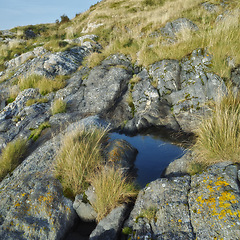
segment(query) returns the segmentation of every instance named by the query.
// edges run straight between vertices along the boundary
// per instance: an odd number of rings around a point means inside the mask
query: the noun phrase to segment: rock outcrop
[[[136,76],[140,79],[131,87],[132,97],[132,107],[134,110],[134,117],[125,125],[126,129],[132,129],[139,130],[151,126],[164,126],[176,130],[182,130],[188,132],[192,132],[197,124],[200,115],[206,114],[209,110],[206,104],[209,100],[216,100],[222,96],[227,92],[224,81],[216,74],[208,72],[212,57],[208,54],[206,50],[201,49],[197,49],[190,55],[185,57],[179,62],[176,60],[164,60],[151,65],[148,73],[145,69]]]
[[[40,135],[37,141],[29,140],[30,149],[26,158],[16,169],[4,178],[0,184],[0,239],[63,239],[78,219],[88,222],[96,221],[96,213],[92,206],[95,199],[94,191],[90,186],[84,194],[77,196],[74,203],[64,196],[60,183],[54,176],[53,164],[61,144],[62,135],[83,126],[88,127],[95,126],[121,130],[127,132],[137,132],[150,127],[162,127],[178,132],[192,132],[199,122],[198,116],[211,113],[208,102],[220,98],[228,92],[223,79],[211,71],[212,57],[206,49],[197,49],[180,60],[166,59],[154,63],[147,68],[133,64],[130,58],[122,54],[112,54],[95,67],[82,66],[83,58],[92,52],[101,50],[101,45],[96,41],[97,35],[87,35],[74,39],[64,39],[66,43],[79,45],[62,52],[53,53],[42,47],[37,47],[32,51],[19,55],[4,64],[6,69],[0,73],[0,152],[10,142],[20,137],[29,139],[32,131],[47,122],[51,127]],[[152,182],[141,191],[130,214],[128,205],[123,205],[115,209],[105,218],[101,220],[90,236],[91,240],[102,239],[117,239],[122,229],[132,239],[238,239],[240,234],[240,192],[239,188],[240,174],[239,165],[227,164],[215,165],[190,177],[185,169],[194,156],[186,154],[183,158],[173,162],[165,172],[165,177]],[[16,83],[18,77],[34,74],[53,78],[58,75],[69,75],[64,88],[45,96],[47,101],[43,103],[37,102],[27,107],[28,100],[40,100],[42,96],[37,89],[30,88],[20,92],[12,103],[7,104],[10,86]],[[114,140],[105,147],[104,155],[108,164],[121,168],[124,173],[130,174],[134,167],[134,160],[138,151],[122,140]],[[161,34],[171,43],[175,42],[178,34],[183,31],[197,31],[198,27],[185,17],[168,23],[155,34]],[[67,104],[66,112],[52,115],[51,106],[56,99],[61,99]],[[232,82],[239,88],[239,66],[232,70]],[[204,4],[203,7],[210,11],[215,11],[215,5]],[[24,37],[29,38],[37,37],[29,30]],[[4,39],[6,43],[12,40]]]
[[[192,176],[172,177],[159,179],[148,184],[139,194],[134,207],[129,218],[125,224],[125,232],[127,228],[129,233],[127,239],[202,239],[238,239],[240,232],[240,208],[239,203],[240,199],[239,178],[239,166],[230,164],[220,164],[210,167],[201,173],[196,174]]]

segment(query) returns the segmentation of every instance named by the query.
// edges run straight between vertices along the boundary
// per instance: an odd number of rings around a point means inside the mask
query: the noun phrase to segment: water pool
[[[128,136],[124,134],[114,133],[109,134],[112,140],[117,139],[123,139],[130,143],[134,147],[138,150],[138,154],[136,158],[135,165],[137,169],[137,182],[142,188],[148,183],[160,177],[164,170],[171,162],[180,157],[184,154],[184,148],[173,144],[160,136],[156,134],[152,135],[152,134],[141,135],[141,134],[134,136]]]

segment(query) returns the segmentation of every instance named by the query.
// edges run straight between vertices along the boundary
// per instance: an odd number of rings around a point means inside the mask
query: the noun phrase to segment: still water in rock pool
[[[148,183],[160,177],[164,170],[171,162],[180,157],[184,154],[184,149],[167,141],[162,139],[162,138],[150,135],[146,135],[128,136],[123,134],[115,133],[111,133],[110,137],[112,140],[117,139],[123,139],[130,143],[134,147],[138,150],[138,154],[135,163],[135,167],[138,169],[137,174],[137,182],[142,188]]]

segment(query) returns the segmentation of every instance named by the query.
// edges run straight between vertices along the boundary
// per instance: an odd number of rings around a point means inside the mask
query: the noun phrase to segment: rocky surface
[[[51,170],[53,161],[57,150],[58,150],[60,141],[59,137],[55,137],[54,139],[50,140],[31,154],[13,173],[2,181],[0,185],[0,213],[1,217],[0,232],[0,239],[59,239],[63,237],[67,231],[73,224],[76,214],[72,206],[72,202],[63,196],[61,185],[53,176]]]
[[[164,27],[159,29],[159,30],[152,33],[151,32],[151,36],[155,37],[159,37],[161,35],[170,43],[175,43],[173,42],[177,41],[177,34],[181,33],[182,31],[184,35],[184,31],[197,31],[198,29],[197,25],[188,19],[184,18],[180,18],[171,22],[167,22],[167,23]]]
[[[73,225],[77,215],[73,207],[72,201],[63,196],[62,188],[60,182],[54,177],[53,170],[53,165],[55,158],[60,146],[63,133],[61,133],[47,141],[30,154],[17,168],[0,183],[0,239],[62,239]],[[96,116],[84,119],[70,125],[64,132],[76,131],[80,128],[94,126],[103,126],[105,123]]]
[[[128,212],[128,208],[126,205],[122,205],[112,210],[110,214],[99,222],[97,226],[91,234],[89,239],[92,240],[115,240],[119,239],[119,235],[121,232],[121,228],[123,223],[126,218]]]
[[[151,126],[164,126],[176,130],[182,130],[188,132],[192,132],[198,121],[198,116],[208,112],[208,108],[206,104],[210,100],[216,100],[225,94],[227,90],[224,82],[218,75],[208,72],[212,59],[212,58],[205,49],[197,49],[189,55],[185,57],[179,62],[176,60],[164,60],[151,65],[148,73],[145,69],[136,76],[140,79],[131,87],[132,95],[132,108],[134,111],[134,116],[124,127],[137,130]]]
[[[130,233],[127,239],[207,239],[238,239],[240,232],[240,207],[239,203],[240,199],[239,178],[239,166],[228,164],[220,164],[210,167],[202,173],[195,174],[191,177],[187,175],[180,177],[163,178],[152,182],[145,187],[139,194],[134,207],[129,218],[125,223],[125,227]]]
[[[94,191],[90,186],[84,195],[77,196],[74,203],[63,195],[60,183],[54,177],[52,165],[60,146],[63,134],[75,130],[79,127],[101,126],[107,128],[119,128],[127,132],[136,132],[151,127],[162,127],[178,132],[192,132],[198,123],[198,116],[210,113],[207,103],[223,96],[227,92],[224,80],[211,71],[212,57],[206,49],[197,49],[180,60],[167,59],[159,61],[146,68],[133,64],[130,58],[122,54],[112,54],[95,67],[80,67],[85,56],[94,51],[100,51],[101,47],[96,41],[96,35],[88,35],[78,38],[64,41],[79,45],[63,52],[53,53],[41,47],[20,55],[5,63],[6,70],[0,73],[0,152],[9,142],[20,137],[28,139],[32,130],[37,128],[43,123],[49,122],[51,127],[41,134],[37,141],[29,140],[29,147],[28,157],[0,183],[0,239],[63,239],[79,219],[91,222],[95,220],[96,214],[91,206],[94,199]],[[238,239],[240,222],[239,193],[240,170],[238,165],[216,165],[192,176],[187,175],[187,165],[193,159],[189,153],[174,162],[165,170],[165,177],[152,182],[145,189],[141,190],[129,218],[125,204],[115,209],[99,223],[91,235],[90,239],[117,239],[120,231],[126,229],[131,239]],[[46,96],[48,103],[36,103],[30,106],[26,104],[28,100],[43,98],[37,89],[27,89],[19,93],[16,99],[11,103],[7,104],[11,84],[16,83],[18,76],[25,76],[32,73],[53,78],[57,75],[70,75],[65,87]],[[108,164],[115,164],[126,173],[130,173],[133,168],[137,150],[122,140],[115,140],[107,146],[104,153]],[[159,31],[170,41],[175,41],[178,33],[187,29],[197,31],[197,26],[188,19],[182,18],[168,23]],[[52,102],[57,99],[63,99],[67,104],[66,112],[52,115],[51,110]],[[232,81],[239,88],[239,66],[232,70]],[[35,36],[29,31],[26,35],[27,39]],[[214,6],[205,4],[203,8],[210,9]],[[89,239],[88,234],[81,239]]]

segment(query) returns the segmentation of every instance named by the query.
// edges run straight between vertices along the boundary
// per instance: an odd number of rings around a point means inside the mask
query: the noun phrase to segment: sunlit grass
[[[194,151],[197,155],[197,161],[207,166],[219,162],[227,161],[240,162],[240,121],[240,97],[231,91],[229,91],[228,95],[224,97],[219,101],[215,102],[211,116],[203,119],[201,123],[196,130],[196,137],[197,135],[196,143],[193,148]]]
[[[96,200],[93,204],[93,207],[98,214],[97,221],[99,221],[103,218],[115,208],[121,204],[129,202],[132,198],[136,197],[137,193],[136,188],[132,182],[129,182],[127,178],[122,174],[121,170],[114,167],[101,167],[101,169],[94,173],[90,178],[90,184],[94,187],[96,196]]]
[[[72,197],[85,191],[88,186],[87,178],[102,164],[104,160],[102,154],[102,144],[105,140],[106,142],[107,134],[106,130],[102,129],[93,128],[88,130],[84,129],[76,130],[72,132],[65,135],[63,141],[62,146],[56,159],[55,166],[55,174],[62,184],[66,196]]]
[[[66,76],[56,76],[55,79],[51,79],[43,76],[33,74],[26,77],[20,77],[18,81],[19,88],[22,90],[29,88],[38,88],[40,93],[43,95],[45,95],[51,92],[56,91],[64,87],[66,83],[65,82]]]
[[[3,149],[1,154],[0,157],[0,181],[9,173],[11,173],[21,162],[25,155],[27,151],[27,141],[23,139],[18,139],[14,141],[7,144],[7,146]]]

